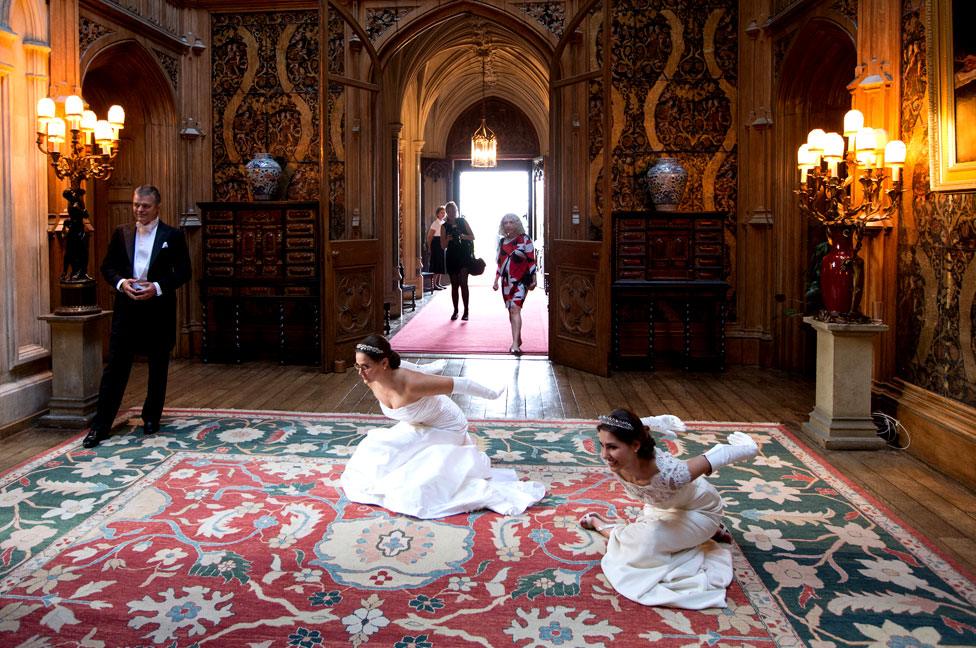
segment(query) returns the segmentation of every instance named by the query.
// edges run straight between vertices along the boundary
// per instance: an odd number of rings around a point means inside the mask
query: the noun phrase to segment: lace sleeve
[[[673,493],[681,489],[691,481],[690,471],[686,462],[675,458],[669,453],[657,447],[655,450],[657,464],[659,472],[658,476],[660,479],[663,487]]]

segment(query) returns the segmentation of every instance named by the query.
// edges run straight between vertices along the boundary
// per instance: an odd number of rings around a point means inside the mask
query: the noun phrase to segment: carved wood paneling
[[[336,291],[335,295],[336,311],[336,343],[360,338],[372,332],[372,316],[375,306],[376,295],[373,290],[376,281],[373,268],[363,268],[359,269],[336,270],[335,279]]]
[[[557,281],[558,291],[556,295],[557,335],[572,338],[574,342],[595,343],[597,307],[597,293],[595,289],[595,275],[590,273],[582,273],[569,270],[560,272]]]
[[[114,33],[111,29],[82,15],[79,18],[79,54],[83,57],[88,48],[98,39],[102,37]]]
[[[521,11],[534,19],[552,34],[557,39],[561,37],[564,31],[565,19],[565,2],[524,2],[515,4]]]
[[[367,8],[365,19],[365,30],[371,42],[375,42],[398,23],[402,17],[417,8],[416,6],[395,6],[389,7]]]

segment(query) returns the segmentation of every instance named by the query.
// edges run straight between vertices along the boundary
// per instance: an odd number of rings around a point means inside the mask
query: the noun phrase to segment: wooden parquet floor
[[[507,394],[496,401],[455,397],[469,418],[543,419],[548,418],[594,418],[618,405],[630,406],[641,414],[670,413],[687,420],[765,421],[780,422],[804,439],[800,427],[814,405],[814,385],[812,380],[761,368],[733,367],[723,374],[674,371],[618,372],[606,379],[556,365],[544,359],[481,356],[449,358],[446,373],[509,383]],[[167,404],[172,407],[330,412],[381,413],[375,400],[353,371],[325,374],[314,368],[261,363],[225,365],[182,360],[172,363]],[[914,528],[922,530],[935,546],[972,574],[976,574],[976,494],[901,451],[823,451],[810,440],[809,447]],[[29,428],[0,440],[0,470],[5,470],[66,439],[65,433]],[[146,365],[136,364],[122,408],[139,407],[145,392]]]

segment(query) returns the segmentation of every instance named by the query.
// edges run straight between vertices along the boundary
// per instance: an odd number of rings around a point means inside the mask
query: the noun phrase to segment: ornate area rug
[[[591,421],[472,421],[473,435],[497,465],[515,467],[523,477],[546,482],[550,495],[524,515],[507,518],[485,511],[428,522],[349,503],[336,485],[345,461],[366,430],[389,422],[373,416],[168,410],[162,432],[149,440],[134,432],[115,436],[90,452],[75,439],[0,477],[0,646],[389,646],[397,648],[476,646],[560,647],[625,645],[696,646],[976,646],[976,586],[925,542],[817,460],[775,424],[691,423],[688,432],[661,440],[678,456],[696,455],[735,429],[750,432],[762,450],[754,464],[726,467],[711,478],[728,502],[727,523],[733,533],[736,579],[728,593],[729,608],[700,611],[642,607],[615,594],[599,571],[603,539],[578,527],[578,517],[588,509],[630,518],[639,512],[600,464]]]

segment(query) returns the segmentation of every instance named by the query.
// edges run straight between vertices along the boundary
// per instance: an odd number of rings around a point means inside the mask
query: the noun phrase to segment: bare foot
[[[614,526],[607,523],[607,522],[600,514],[592,512],[588,512],[581,517],[579,521],[581,527],[588,530],[599,531],[609,526]]]
[[[718,531],[713,535],[712,540],[721,543],[731,544],[733,541],[733,537],[724,525],[720,525]]]

